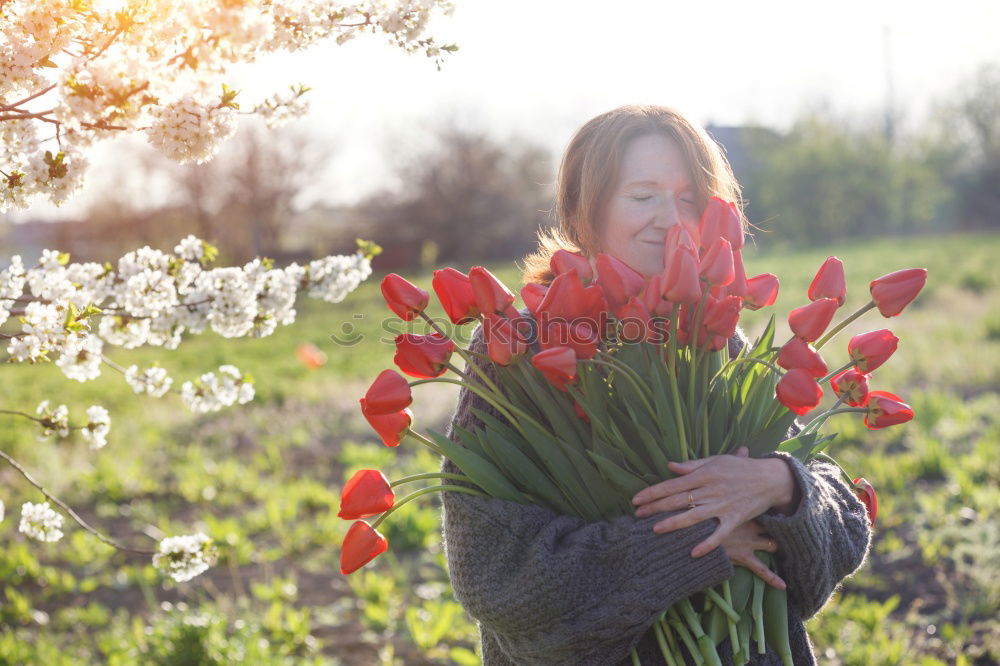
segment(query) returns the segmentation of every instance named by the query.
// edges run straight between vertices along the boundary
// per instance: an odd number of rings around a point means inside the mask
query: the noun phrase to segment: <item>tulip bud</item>
[[[387,550],[388,544],[384,536],[365,522],[360,520],[353,523],[346,534],[341,551],[341,573],[345,575],[354,572]]]
[[[822,398],[823,392],[816,380],[807,370],[796,368],[786,372],[778,382],[776,386],[776,396],[780,403],[798,415],[805,414],[818,406]]]
[[[630,297],[640,294],[645,286],[645,280],[642,275],[623,262],[609,254],[601,253],[596,256],[597,282],[600,286],[610,309],[617,315],[618,311]]]
[[[865,425],[870,429],[878,429],[910,421],[915,416],[912,408],[897,396],[889,392],[881,391],[870,391],[867,405],[868,411],[864,419]]]
[[[855,493],[864,505],[871,525],[874,526],[878,509],[878,504],[877,495],[873,486],[863,477],[854,478],[853,484]]]
[[[808,298],[813,301],[823,298],[832,298],[838,301],[838,307],[844,304],[846,297],[846,278],[843,263],[837,257],[831,256],[825,260],[813,280],[808,290]]]
[[[721,237],[728,240],[733,250],[741,250],[744,245],[744,234],[741,217],[738,208],[734,202],[727,202],[718,197],[711,197],[704,211],[699,228],[700,234],[700,241],[703,248],[708,249]]]
[[[436,332],[427,335],[406,333],[395,336],[396,351],[394,361],[401,371],[412,377],[423,379],[437,377],[443,374],[447,369],[447,365],[455,348],[453,341]]]
[[[732,246],[725,238],[719,237],[713,243],[701,260],[700,267],[700,277],[712,285],[724,286],[729,284],[735,279],[735,273]]]
[[[425,291],[414,285],[397,274],[391,273],[384,277],[381,283],[381,289],[384,299],[391,310],[405,321],[409,321],[425,309],[429,301],[429,294]]]
[[[371,413],[368,409],[366,403],[366,398],[360,398],[360,403],[363,415],[382,440],[387,447],[395,447],[399,445],[402,437],[409,428],[412,422],[412,412],[409,408],[386,414]]]
[[[522,288],[520,293],[523,301],[533,316],[537,316],[538,309],[550,287],[536,283],[529,283]]]
[[[484,316],[483,330],[489,356],[497,364],[503,366],[509,365],[515,357],[526,352],[529,344],[517,325],[523,319],[519,316],[513,320],[488,312]]]
[[[550,259],[550,269],[555,276],[574,268],[582,281],[590,281],[593,277],[593,271],[589,259],[580,253],[571,251],[564,249],[559,249],[554,253]]]
[[[859,370],[866,373],[870,373],[885,363],[888,359],[897,349],[899,339],[886,328],[853,336],[848,344],[848,351],[851,358]]]
[[[433,271],[432,286],[450,320],[457,325],[467,324],[479,317],[480,311],[476,303],[476,297],[469,277],[463,273],[450,267]]]
[[[503,283],[484,267],[480,266],[475,266],[470,269],[469,278],[473,291],[477,308],[482,313],[503,313],[514,303],[516,297]]]
[[[664,296],[667,300],[677,303],[697,303],[701,298],[701,287],[698,270],[698,261],[694,253],[682,246],[675,252],[666,268],[666,276],[663,282]]]
[[[567,391],[566,385],[575,379],[577,362],[576,355],[573,349],[569,347],[554,347],[537,353],[531,358],[533,366],[541,372],[546,379],[561,391]]]
[[[915,298],[925,285],[927,276],[927,270],[922,268],[914,268],[897,271],[883,276],[874,280],[870,283],[870,290],[873,300],[884,317],[896,316]]]
[[[365,469],[357,471],[344,486],[341,493],[341,506],[338,516],[343,519],[352,520],[360,519],[377,515],[393,507],[394,501],[394,493],[386,477],[378,470]]]
[[[825,376],[828,371],[827,365],[819,353],[808,343],[797,337],[793,338],[783,346],[776,362],[778,366],[788,369],[800,368],[807,371],[811,375],[817,378]]]
[[[807,342],[813,342],[821,336],[829,324],[838,307],[836,299],[821,298],[805,306],[792,310],[788,316],[788,322],[793,334]]]
[[[394,370],[386,369],[380,373],[370,386],[365,396],[367,412],[371,414],[387,414],[399,411],[409,406],[412,402],[412,391],[407,380]]]
[[[757,310],[771,305],[775,302],[779,289],[779,280],[774,274],[766,273],[752,277],[747,280],[747,285],[746,292],[744,296],[744,306],[751,310]]]

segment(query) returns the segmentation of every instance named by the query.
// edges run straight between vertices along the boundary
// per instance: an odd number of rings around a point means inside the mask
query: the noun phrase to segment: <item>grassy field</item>
[[[226,340],[210,334],[187,340],[178,351],[110,349],[109,356],[123,366],[161,361],[175,379],[175,385],[228,362],[255,376],[258,395],[250,404],[209,415],[188,413],[175,394],[157,400],[134,395],[119,373],[106,366],[100,379],[85,383],[66,380],[57,368],[4,365],[0,408],[32,412],[43,398],[68,405],[73,423],[94,403],[108,407],[113,421],[108,446],[94,453],[79,439],[38,441],[28,420],[0,414],[0,447],[90,522],[121,541],[150,549],[163,536],[204,530],[221,545],[219,566],[185,584],[162,579],[144,557],[117,552],[70,523],[62,541],[50,545],[28,540],[17,531],[20,502],[43,499],[12,468],[0,467],[0,497],[8,509],[0,534],[0,664],[477,664],[475,626],[451,596],[441,548],[437,500],[409,505],[383,526],[391,551],[350,578],[338,572],[339,545],[348,524],[336,517],[341,483],[359,467],[379,467],[394,477],[437,468],[434,457],[413,447],[383,448],[357,411],[357,400],[380,370],[392,365],[392,345],[376,275],[338,306],[303,300],[296,323],[263,340]],[[845,260],[849,281],[848,305],[864,303],[868,279],[900,268],[923,265],[931,271],[927,287],[917,302],[892,321],[870,313],[823,350],[831,368],[840,365],[850,333],[889,326],[902,340],[896,356],[877,372],[873,387],[903,395],[918,412],[913,423],[869,434],[859,420],[843,417],[830,425],[840,434],[831,451],[849,471],[867,477],[879,491],[880,511],[871,558],[809,626],[822,664],[992,664],[1000,661],[1000,418],[1000,235],[961,235],[857,242],[811,251],[754,250],[747,253],[748,272],[774,272],[783,279],[777,314],[804,303],[807,283],[828,253]],[[454,388],[431,385],[417,390],[414,411],[420,427],[442,430],[454,407]],[[294,353],[299,342],[312,342],[328,353],[328,364],[315,372],[302,367]],[[770,309],[743,317],[751,337],[762,328]],[[520,285],[514,265],[489,267],[512,286]],[[429,290],[429,273],[406,276]],[[356,342],[336,345],[330,336]]]

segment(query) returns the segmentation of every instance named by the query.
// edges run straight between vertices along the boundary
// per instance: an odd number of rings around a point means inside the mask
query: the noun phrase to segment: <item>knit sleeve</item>
[[[491,631],[496,647],[516,664],[613,664],[625,659],[658,614],[678,600],[732,577],[733,568],[722,547],[698,559],[690,558],[690,551],[715,530],[710,520],[669,534],[654,534],[652,527],[662,515],[639,520],[627,515],[598,523],[558,514],[542,507],[443,491],[445,550],[455,596],[472,616]],[[480,424],[470,412],[472,405],[486,409],[480,399],[462,388],[453,424],[475,429]],[[474,335],[470,349],[486,353],[481,328]],[[456,466],[445,458],[442,470],[456,472]],[[450,425],[447,435],[455,439]]]
[[[767,512],[756,519],[778,543],[777,570],[787,584],[790,607],[803,619],[811,618],[824,606],[842,580],[860,567],[866,556],[871,542],[871,532],[865,508],[849,487],[841,480],[839,471],[835,466],[815,461],[806,465],[794,457],[782,452],[774,452],[767,457],[782,458],[790,467],[802,498],[794,514],[789,515]]]

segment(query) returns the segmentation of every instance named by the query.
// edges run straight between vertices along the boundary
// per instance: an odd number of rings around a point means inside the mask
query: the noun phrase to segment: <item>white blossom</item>
[[[125,376],[126,381],[137,394],[145,393],[153,397],[160,397],[168,391],[173,381],[167,374],[166,370],[161,367],[149,367],[139,374],[137,365],[132,364],[126,371]]]
[[[19,525],[19,531],[32,538],[45,542],[51,542],[58,541],[63,535],[63,516],[52,509],[47,501],[39,504],[25,502],[21,509],[21,519]]]
[[[181,582],[189,580],[202,573],[217,562],[217,551],[211,539],[202,532],[192,535],[168,537],[161,540],[158,546],[158,550],[153,557],[153,566],[163,571],[176,581]]]
[[[181,386],[182,401],[193,411],[203,413],[219,410],[235,403],[243,404],[252,400],[254,393],[253,384],[235,367],[229,364],[220,366],[218,376],[211,372],[202,374],[195,382],[188,381]]]
[[[81,431],[83,436],[90,444],[90,449],[98,449],[104,447],[107,443],[106,438],[110,428],[110,417],[108,412],[104,407],[97,405],[92,405],[87,411],[89,422]]]
[[[36,414],[39,414],[43,420],[42,426],[43,430],[38,439],[43,439],[55,432],[61,437],[67,437],[69,433],[68,416],[68,407],[64,404],[60,404],[54,411],[49,408],[49,399],[41,401],[36,409]]]

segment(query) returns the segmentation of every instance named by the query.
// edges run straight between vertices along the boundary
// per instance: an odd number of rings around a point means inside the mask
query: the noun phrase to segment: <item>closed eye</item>
[[[645,201],[650,199],[653,197],[650,195],[647,195],[643,196],[632,196],[631,198],[636,201]]]

